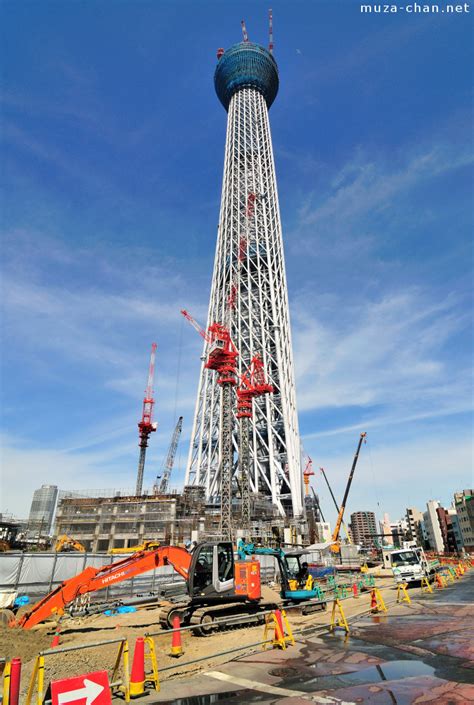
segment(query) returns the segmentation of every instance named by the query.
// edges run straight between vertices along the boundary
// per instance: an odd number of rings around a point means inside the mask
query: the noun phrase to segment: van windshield
[[[392,566],[396,567],[406,565],[413,565],[419,563],[419,559],[417,554],[412,551],[401,553],[392,553],[391,558]]]

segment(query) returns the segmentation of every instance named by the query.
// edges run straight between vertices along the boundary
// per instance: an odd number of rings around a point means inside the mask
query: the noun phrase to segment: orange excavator
[[[99,568],[89,567],[76,576],[65,581],[20,617],[17,621],[9,624],[25,629],[29,629],[49,618],[62,616],[69,605],[82,595],[103,589],[157,568],[169,565],[187,582],[187,600],[160,611],[160,622],[163,628],[171,628],[174,616],[179,615],[182,624],[202,625],[196,632],[204,635],[219,627],[219,622],[231,617],[243,622],[264,622],[266,609],[274,609],[276,605],[261,602],[260,567],[258,560],[234,561],[234,550],[231,542],[199,543],[191,554],[183,548],[172,546],[165,546],[152,550],[141,551],[114,563]]]

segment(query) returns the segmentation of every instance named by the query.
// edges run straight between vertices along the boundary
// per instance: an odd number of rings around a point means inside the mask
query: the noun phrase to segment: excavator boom
[[[172,546],[164,546],[152,551],[148,550],[138,552],[133,555],[101,568],[86,567],[80,574],[67,580],[33,606],[32,610],[23,615],[14,626],[29,629],[53,615],[61,616],[66,606],[75,600],[78,596],[105,588],[109,586],[132,578],[143,573],[170,564],[187,582],[191,560],[191,556],[185,549]]]

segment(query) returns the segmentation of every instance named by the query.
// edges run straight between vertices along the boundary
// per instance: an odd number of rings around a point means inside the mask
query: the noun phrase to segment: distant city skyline
[[[182,487],[199,373],[201,346],[198,336],[184,334],[179,308],[190,308],[198,321],[205,322],[213,262],[226,124],[212,82],[217,47],[228,47],[240,40],[240,20],[245,17],[251,41],[267,43],[267,7],[255,2],[137,3],[126,0],[98,13],[99,3],[4,3],[2,9],[3,260],[2,479],[0,510],[27,517],[33,489],[49,483],[64,489],[134,486],[138,452],[138,429],[151,342],[157,340],[155,420],[159,423],[148,450],[144,486],[153,486],[179,415],[185,416],[171,487]],[[273,5],[275,52],[280,72],[280,90],[271,117],[290,302],[300,431],[305,453],[326,470],[337,498],[341,499],[360,431],[367,431],[368,445],[362,447],[346,514],[364,508],[399,519],[408,505],[424,509],[427,496],[449,506],[453,492],[472,485],[472,251],[471,180],[473,157],[470,67],[473,63],[469,16],[361,15],[357,3],[301,2],[298,6],[278,0]],[[336,515],[320,475],[312,479],[332,526]]]

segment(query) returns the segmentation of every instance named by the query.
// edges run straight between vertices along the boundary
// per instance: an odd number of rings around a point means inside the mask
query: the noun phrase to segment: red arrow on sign
[[[107,671],[100,671],[75,677],[51,682],[51,687],[52,705],[111,705],[111,697]]]

